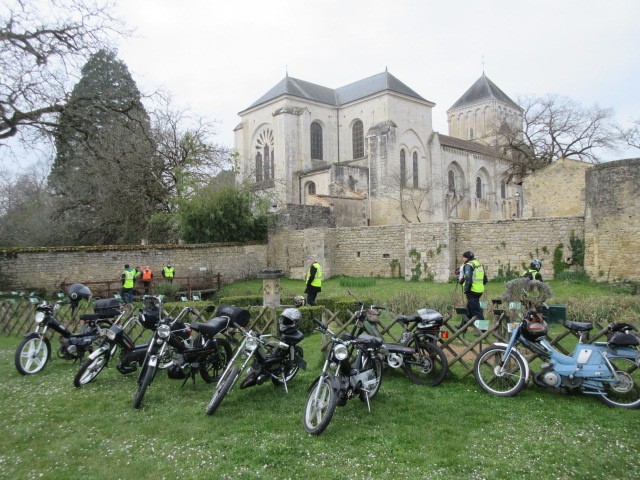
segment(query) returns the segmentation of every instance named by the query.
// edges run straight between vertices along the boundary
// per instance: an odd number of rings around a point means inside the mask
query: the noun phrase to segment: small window
[[[255,160],[256,178],[256,182],[258,183],[262,182],[263,178],[262,154],[259,151],[256,155]]]
[[[503,179],[501,183],[501,198],[504,199],[506,198],[506,183]]]
[[[472,140],[474,139],[474,132],[473,128],[470,128],[469,135],[469,139]]]
[[[413,152],[413,188],[418,188],[418,157],[417,152]]]
[[[311,195],[315,195],[316,193],[316,184],[313,182],[309,182],[307,188],[308,194]]]
[[[482,178],[478,177],[476,179],[476,197],[480,199],[481,197],[482,199],[482,184],[481,179]]]
[[[383,253],[383,258],[390,258],[390,254],[386,253],[384,255]]]
[[[455,174],[453,170],[449,170],[448,173],[448,190],[452,192],[455,191]]]
[[[322,127],[319,123],[314,121],[311,125],[310,128],[311,154],[311,159],[322,160],[323,158],[323,132]]]
[[[400,186],[405,188],[406,184],[406,154],[404,149],[402,149],[400,153]]]
[[[358,120],[353,124],[352,131],[353,159],[357,159],[364,157],[364,140],[363,125],[362,121]]]

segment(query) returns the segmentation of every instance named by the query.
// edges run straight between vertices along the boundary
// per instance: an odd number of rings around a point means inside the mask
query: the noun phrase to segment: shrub
[[[349,288],[350,287],[356,288],[371,287],[376,284],[376,279],[372,277],[341,277],[340,280],[340,286]]]

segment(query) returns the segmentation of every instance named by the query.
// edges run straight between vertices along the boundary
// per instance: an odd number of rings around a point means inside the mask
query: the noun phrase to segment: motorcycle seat
[[[224,330],[229,326],[229,319],[225,317],[216,317],[205,323],[196,322],[190,323],[190,327],[194,330],[200,333],[205,336],[213,337]]]
[[[589,331],[593,329],[593,324],[590,322],[581,322],[569,321],[565,321],[564,325],[568,329],[574,331],[582,332]]]
[[[407,324],[419,321],[422,319],[419,315],[413,315],[408,317],[403,315],[399,315],[396,319],[396,321],[403,324]]]
[[[108,320],[113,318],[116,316],[106,316],[102,314],[98,314],[94,313],[95,314],[83,314],[79,316],[79,319],[86,322],[94,322],[100,320]]]
[[[359,344],[363,345],[367,348],[375,348],[380,346],[383,344],[383,340],[377,337],[371,335],[365,334],[361,334],[356,338],[355,342]]]

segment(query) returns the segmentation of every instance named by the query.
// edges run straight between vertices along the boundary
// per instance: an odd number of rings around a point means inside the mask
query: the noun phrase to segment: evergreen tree
[[[155,147],[150,131],[149,118],[141,102],[140,93],[125,64],[112,52],[102,50],[92,56],[82,70],[82,77],[75,87],[60,119],[56,134],[57,153],[50,177],[50,184],[54,197],[55,216],[76,244],[115,244],[138,243],[143,237],[149,219],[164,197],[164,190],[160,181],[161,164],[155,154]]]

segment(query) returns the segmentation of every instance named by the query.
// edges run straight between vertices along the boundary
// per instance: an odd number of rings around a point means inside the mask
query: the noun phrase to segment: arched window
[[[314,182],[309,182],[307,185],[307,191],[309,195],[315,195],[316,193],[316,186]]]
[[[504,199],[506,198],[506,181],[504,180],[502,180],[501,185],[501,198]]]
[[[481,197],[482,199],[482,182],[480,177],[477,177],[476,180],[476,197],[480,199]]]
[[[448,173],[448,190],[452,192],[455,191],[455,174],[453,170],[449,170]]]
[[[417,152],[413,152],[413,188],[418,188],[418,157]]]
[[[406,154],[404,149],[401,149],[400,154],[400,186],[405,188],[406,184]]]
[[[310,134],[311,156],[312,159],[321,160],[323,159],[323,131],[321,125],[317,122],[311,122],[310,130]]]
[[[364,158],[364,140],[363,125],[362,121],[358,120],[353,124],[352,131],[353,157],[355,159]]]
[[[470,128],[469,133],[469,139],[472,140],[474,139],[474,132],[473,128]]]
[[[256,157],[256,180],[258,183],[264,181],[273,180],[275,171],[275,161],[274,140],[273,131],[268,127],[261,130],[256,139],[255,148],[257,150]]]

